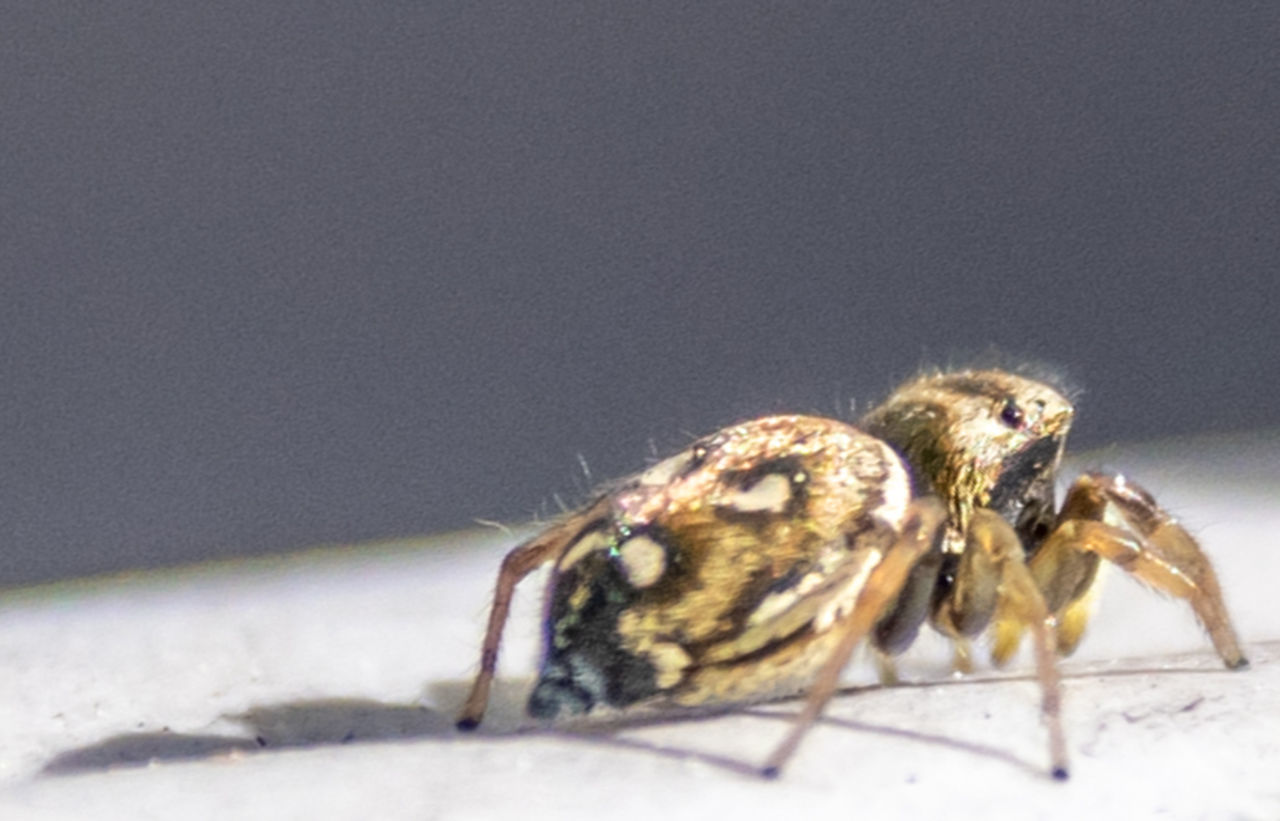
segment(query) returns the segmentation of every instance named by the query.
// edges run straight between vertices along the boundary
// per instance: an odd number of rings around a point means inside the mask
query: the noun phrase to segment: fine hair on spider
[[[536,568],[550,563],[543,628],[543,655],[526,712],[541,720],[616,710],[689,708],[748,703],[803,693],[806,700],[789,731],[760,768],[765,775],[778,775],[829,700],[854,649],[866,640],[876,653],[884,681],[894,680],[893,658],[911,645],[925,622],[954,643],[958,670],[968,670],[971,638],[988,632],[995,664],[1008,662],[1027,633],[1032,643],[1053,777],[1067,778],[1069,757],[1061,723],[1057,656],[1072,653],[1083,635],[1100,562],[1110,561],[1144,583],[1189,604],[1227,668],[1247,666],[1211,565],[1194,538],[1143,489],[1120,474],[1087,473],[1073,480],[1060,506],[1055,496],[1056,477],[1075,410],[1071,398],[1053,384],[1005,369],[922,371],[853,423],[818,416],[770,415],[727,427],[623,480],[508,553],[501,565],[477,675],[458,719],[459,729],[474,729],[483,717],[515,585]]]

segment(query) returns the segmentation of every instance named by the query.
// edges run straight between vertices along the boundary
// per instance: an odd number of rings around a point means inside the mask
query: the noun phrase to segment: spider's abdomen
[[[529,711],[540,718],[589,711],[600,705],[623,707],[657,697],[689,705],[714,700],[748,700],[803,686],[822,657],[823,637],[896,532],[910,498],[910,479],[901,458],[885,443],[840,421],[804,416],[766,417],[724,429],[619,485],[609,497],[608,512],[584,523],[557,560],[548,596],[543,662]]]

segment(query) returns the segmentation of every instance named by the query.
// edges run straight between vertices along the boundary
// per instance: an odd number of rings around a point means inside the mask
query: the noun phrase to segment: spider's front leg
[[[1055,632],[1050,610],[1025,561],[1023,546],[1015,530],[994,511],[979,508],[973,511],[958,569],[951,587],[935,604],[933,622],[942,632],[958,640],[983,630],[996,608],[1005,618],[1030,629],[1034,645],[1037,676],[1042,691],[1042,712],[1048,731],[1052,775],[1059,780],[1068,778],[1066,745],[1060,717],[1060,687],[1055,654]]]
[[[1142,488],[1121,476],[1093,473],[1081,476],[1070,488],[1054,529],[1031,558],[1029,566],[1049,606],[1059,621],[1059,650],[1069,653],[1078,641],[1085,623],[1084,601],[1093,582],[1099,558],[1111,561],[1138,579],[1160,591],[1187,600],[1207,632],[1224,664],[1232,670],[1248,666],[1225,606],[1216,574],[1195,539]],[[996,658],[1012,653],[1008,635],[997,639]]]

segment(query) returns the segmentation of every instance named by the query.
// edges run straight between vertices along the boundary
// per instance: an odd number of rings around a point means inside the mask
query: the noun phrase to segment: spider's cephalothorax
[[[958,664],[968,665],[967,639],[991,627],[995,661],[1007,661],[1027,631],[1033,640],[1055,776],[1066,777],[1066,750],[1060,727],[1055,653],[1071,652],[1084,630],[1090,591],[1102,558],[1115,563],[1151,586],[1189,601],[1227,667],[1245,666],[1212,569],[1193,538],[1141,488],[1119,476],[1087,474],[1072,485],[1058,510],[1053,486],[1074,409],[1063,393],[1041,382],[998,370],[928,374],[906,383],[855,425],[806,415],[766,417],[729,427],[624,481],[508,554],[501,567],[478,674],[458,725],[474,728],[483,715],[514,586],[535,567],[551,562],[540,674],[529,700],[529,714],[542,719],[609,708],[702,706],[759,700],[808,689],[808,699],[790,734],[771,756],[764,771],[776,774],[834,691],[840,672],[857,644],[870,637],[890,678],[892,656],[910,644],[926,619],[956,643]]]
[[[899,652],[911,643],[928,608],[932,610],[934,625],[957,640],[957,665],[968,670],[968,651],[963,639],[987,626],[996,607],[996,575],[988,568],[970,566],[987,561],[983,552],[963,550],[973,510],[990,509],[1013,526],[1026,553],[1033,553],[1051,529],[1055,515],[1055,481],[1073,414],[1072,404],[1062,393],[1046,384],[1000,370],[925,374],[903,385],[859,422],[861,428],[896,447],[911,468],[916,495],[935,495],[946,504],[949,514],[948,537],[939,551],[917,563],[895,608],[876,625],[875,644],[889,653]],[[1096,556],[1082,557],[1085,587],[1096,577]]]
[[[966,528],[970,512],[976,507],[992,509],[1014,525],[1052,521],[1054,482],[1074,410],[1069,400],[1050,386],[1002,371],[967,371],[926,375],[899,388],[887,401],[870,411],[861,421],[859,427],[893,445],[911,465],[917,494],[933,493],[944,500],[958,529]],[[1045,531],[1027,527],[1023,538],[1044,537]]]

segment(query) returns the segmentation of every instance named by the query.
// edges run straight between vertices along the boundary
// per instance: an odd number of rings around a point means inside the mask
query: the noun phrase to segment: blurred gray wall
[[[960,362],[990,349],[1059,365],[1084,391],[1076,445],[1278,425],[1277,263],[1280,247],[1280,3],[965,2],[598,3],[74,3],[6,3],[0,26],[0,583],[458,528],[478,517],[517,521],[584,490],[579,453],[599,480],[641,467],[646,457],[742,417],[783,410],[847,414],[849,400],[872,401],[922,364]]]

